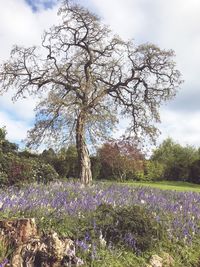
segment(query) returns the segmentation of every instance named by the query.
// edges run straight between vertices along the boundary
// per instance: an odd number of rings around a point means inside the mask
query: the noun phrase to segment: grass
[[[190,191],[200,193],[200,185],[186,182],[172,181],[165,181],[155,182],[151,181],[147,182],[141,182],[133,181],[129,182],[129,181],[125,184],[136,186],[144,186],[161,189],[164,190],[170,190],[181,191],[185,192]]]

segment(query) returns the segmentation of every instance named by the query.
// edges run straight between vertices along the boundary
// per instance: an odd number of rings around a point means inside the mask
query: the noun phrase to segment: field
[[[162,181],[160,182],[133,182],[127,183],[127,184],[135,186],[146,186],[154,188],[156,188],[164,190],[168,190],[185,191],[200,192],[200,186],[199,184],[195,184],[186,182],[172,181]]]
[[[151,255],[155,254],[162,255],[163,252],[169,253],[175,260],[175,266],[184,267],[198,267],[200,256],[200,193],[199,195],[200,188],[193,185],[183,184],[170,184],[158,183],[153,185],[163,189],[152,188],[150,183],[144,183],[148,186],[142,186],[138,183],[125,184],[97,183],[90,187],[83,188],[78,182],[72,181],[65,181],[61,182],[56,182],[46,185],[38,184],[34,184],[20,188],[11,187],[0,191],[0,218],[21,217],[35,217],[41,230],[47,231],[54,230],[63,235],[68,236],[75,241],[78,255],[86,262],[86,266],[115,266],[140,267],[145,266]],[[0,244],[0,262],[7,256]],[[136,224],[133,230],[131,222]],[[177,190],[162,190],[172,188]],[[107,235],[111,230],[112,236]],[[135,231],[142,235],[135,235]],[[141,219],[145,221],[141,225]],[[120,219],[123,222],[120,227]],[[116,222],[113,218],[117,218],[117,224]]]

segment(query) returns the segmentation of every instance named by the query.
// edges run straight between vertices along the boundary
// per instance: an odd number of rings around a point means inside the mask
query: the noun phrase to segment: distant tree
[[[137,171],[141,170],[143,168],[143,164],[144,156],[140,150],[135,143],[125,140],[113,140],[115,141],[108,142],[103,145],[99,150],[98,154],[103,167],[105,173],[106,168],[111,170],[112,174],[115,178],[120,180],[122,181],[128,178],[128,176],[132,176],[133,179],[133,177]],[[106,176],[105,174],[103,175]]]
[[[189,179],[190,173],[190,166],[193,162],[199,158],[199,154],[197,149],[191,146],[186,146],[184,147],[179,144],[175,142],[170,138],[169,138],[165,140],[164,140],[162,144],[156,149],[154,151],[151,158],[154,161],[156,161],[163,164],[164,166],[164,177],[171,180],[182,180],[184,181]]]
[[[6,135],[7,133],[5,127],[1,128],[0,129],[0,152],[5,153],[13,152],[17,152],[18,148],[18,147],[19,146],[14,143],[10,142],[6,139]]]
[[[97,156],[99,155],[92,155],[94,156],[90,156],[91,164],[92,176],[94,180],[102,178],[100,176],[102,168],[102,165],[99,157]]]
[[[163,163],[156,161],[150,160],[146,160],[144,166],[144,178],[142,179],[149,181],[155,181],[162,180],[164,177],[165,165]]]
[[[78,156],[77,155],[77,151],[76,146],[72,145],[71,145],[67,148],[64,147],[60,149],[57,154],[54,154],[51,161],[49,159],[48,161],[55,169],[61,177],[70,177],[77,178],[78,174],[78,167],[77,160]],[[48,160],[48,156],[47,154],[47,158]]]
[[[25,149],[23,150],[18,152],[18,156],[21,157],[31,159],[31,158],[35,158],[39,159],[40,158],[39,154],[35,153],[32,153],[34,152],[27,150],[29,149]]]
[[[180,73],[175,69],[174,54],[172,50],[162,50],[153,44],[146,44],[137,46],[131,41],[124,41],[112,33],[108,27],[104,25],[98,17],[83,7],[66,0],[61,7],[58,14],[61,18],[60,24],[51,28],[43,37],[41,53],[35,46],[27,48],[15,46],[11,53],[11,58],[0,67],[0,74],[1,92],[14,88],[16,89],[15,99],[22,97],[27,93],[33,95],[41,95],[45,92],[44,96],[37,108],[36,122],[34,127],[29,133],[29,145],[40,144],[45,138],[49,141],[64,143],[71,137],[75,137],[78,155],[79,176],[82,183],[89,184],[92,179],[90,158],[86,143],[90,138],[94,141],[108,135],[116,123],[119,112],[130,118],[130,123],[128,128],[127,135],[137,135],[141,138],[146,135],[154,139],[156,132],[154,122],[159,122],[159,108],[161,103],[174,97],[180,84]]]
[[[197,159],[199,160],[195,160],[191,165],[190,168],[190,172],[189,181],[191,182],[200,184],[200,159]]]
[[[40,155],[40,156],[42,159],[43,160],[47,163],[52,164],[50,165],[54,166],[54,164],[57,158],[57,156],[55,152],[52,148],[47,149],[43,150],[43,151]]]
[[[77,178],[78,176],[78,155],[76,146],[72,145],[68,147],[66,151],[66,155],[65,159],[66,163],[69,167],[68,173],[68,177]]]

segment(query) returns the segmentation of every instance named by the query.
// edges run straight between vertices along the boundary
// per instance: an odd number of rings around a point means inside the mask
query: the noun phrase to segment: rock
[[[173,267],[175,263],[174,260],[168,253],[164,252],[162,253],[163,263],[163,267]]]
[[[151,267],[163,267],[163,259],[157,255],[152,255],[152,256],[149,263],[150,263]]]
[[[14,267],[49,267],[80,266],[84,264],[82,260],[75,255],[75,247],[74,243],[71,239],[65,238],[60,238],[56,232],[53,232],[49,234],[38,235],[36,224],[34,219],[22,219],[18,220],[0,221],[0,236],[2,235],[12,241],[10,243],[14,251],[10,260],[11,266]]]
[[[37,235],[38,233],[34,217],[30,219],[20,219],[4,220],[0,220],[0,226],[1,234],[6,236],[10,241],[11,244],[12,242],[12,245],[17,246],[25,242],[31,238],[32,237]]]
[[[147,264],[146,267],[173,267],[175,263],[174,260],[168,253],[164,252],[163,252],[161,256],[163,257],[161,257],[157,255],[152,255],[152,256],[149,262],[151,264]]]
[[[83,261],[75,256],[75,249],[74,242],[70,239],[65,238],[61,239],[58,236],[56,232],[46,235],[44,235],[40,238],[32,238],[24,244],[19,246],[12,257],[11,266],[16,267],[38,267],[43,266],[47,267],[74,266],[79,266],[83,265]]]

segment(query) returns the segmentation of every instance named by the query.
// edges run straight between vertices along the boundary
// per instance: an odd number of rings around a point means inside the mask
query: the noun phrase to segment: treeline
[[[170,138],[168,138],[156,149],[153,152],[151,159],[152,162],[157,162],[160,166],[162,170],[161,175],[159,179],[170,180],[185,181],[189,182],[200,183],[200,148],[196,148],[192,146],[186,145],[188,146],[182,146],[174,141]]]
[[[169,138],[154,150],[150,159],[145,159],[145,156],[137,144],[126,140],[116,140],[104,143],[97,151],[95,155],[91,156],[91,160],[93,179],[98,180],[108,179],[121,181],[132,180],[152,181],[167,180],[187,181],[189,182],[200,183],[200,150],[190,146],[182,146]],[[76,146],[70,146],[67,148],[63,148],[56,153],[52,148],[46,149],[40,154],[35,154],[25,150],[20,152],[17,145],[6,140],[6,133],[5,129],[0,129],[0,185],[10,185],[27,183],[32,182],[41,182],[46,183],[55,179],[70,178],[78,178],[78,164]]]

